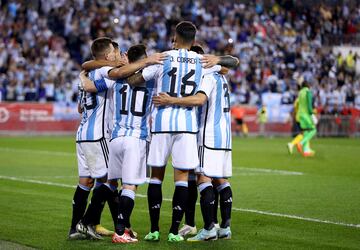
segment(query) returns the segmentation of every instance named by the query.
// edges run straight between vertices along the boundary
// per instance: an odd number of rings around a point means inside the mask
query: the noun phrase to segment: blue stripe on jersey
[[[230,132],[231,128],[230,117],[230,112],[228,112],[224,115],[226,116],[227,124],[226,123],[227,127],[226,125],[227,139],[227,143],[226,148],[231,148],[230,142],[231,140],[231,130]]]
[[[171,63],[170,58],[164,61],[163,67],[163,71],[162,88],[162,92],[168,92],[169,90],[170,76],[166,73],[169,72],[171,69]],[[162,119],[162,115],[164,111],[165,108],[163,107],[159,107],[157,108],[158,112],[156,113],[155,122],[155,131],[161,131],[162,123],[161,125]]]
[[[93,70],[89,72],[89,79],[93,81],[95,80],[95,70]]]
[[[131,105],[130,101],[131,103],[132,92],[133,92],[131,87],[128,87],[127,101],[126,106],[127,106],[126,110],[128,110],[128,114],[126,115],[125,126],[126,130],[125,135],[126,137],[128,134],[129,130],[126,129],[129,127],[128,123],[129,121],[129,117],[131,113],[130,111]]]
[[[180,108],[181,107],[177,107],[175,108],[176,110],[176,124],[175,122],[176,126],[176,131],[180,130],[178,128],[178,124],[179,120],[178,119]],[[182,79],[182,75],[179,75],[179,80],[180,84],[178,86],[178,94],[180,93],[181,96],[181,88],[182,82],[180,82],[180,79]],[[186,60],[185,61],[185,74],[187,74],[188,68],[188,64]],[[182,71],[182,66],[180,63],[180,69],[179,74],[183,73],[182,72],[181,69]],[[185,58],[187,58],[187,50],[185,50]]]
[[[186,129],[187,131],[191,131],[192,129],[192,115],[191,115],[193,107],[192,109],[192,107],[188,107],[187,109],[186,107]],[[186,59],[185,64],[185,72],[188,73],[188,62]],[[187,60],[188,57],[188,53],[186,49],[185,51],[185,56]]]
[[[140,139],[147,139],[148,135],[148,126],[147,128],[148,122],[147,122],[149,114],[148,113],[151,108],[151,104],[152,98],[154,91],[154,85],[155,81],[153,80],[151,80],[146,83],[146,86],[149,91],[150,90],[147,101],[146,106],[146,115],[143,116],[141,122],[141,127]]]
[[[196,59],[195,79],[196,87],[196,91],[198,88],[201,80],[202,72],[202,65],[200,61],[200,59],[198,56]]]
[[[88,128],[86,132],[86,140],[93,140],[94,138],[94,129],[96,120],[96,116],[99,105],[98,95],[97,97],[96,95],[97,102],[97,106],[94,108],[92,113],[89,118],[88,123]]]
[[[121,103],[122,102],[121,97],[120,90],[122,86],[123,82],[122,80],[117,80],[114,86],[114,96],[115,94],[114,103],[114,108],[115,106],[114,113],[114,126],[112,134],[112,139],[116,138],[117,136],[117,134],[120,128],[120,122],[122,118],[121,113],[120,115]]]
[[[162,90],[160,91],[164,92],[168,92],[169,90],[170,79],[170,75],[166,74],[171,70],[171,62],[170,57],[164,61],[163,64],[163,75]]]
[[[104,91],[108,89],[104,78],[100,78],[102,79],[99,79],[95,81],[94,82],[96,88],[98,92],[100,92]]]
[[[172,107],[170,115],[170,128],[171,132],[173,129],[173,120],[174,112],[176,112],[175,121],[175,131],[178,131],[178,121],[177,121],[180,107]],[[180,65],[178,73],[178,80],[177,85],[178,83],[177,93],[177,97],[180,97],[181,92],[181,88],[182,70],[182,62],[180,62],[179,65]],[[181,58],[182,56],[181,49],[179,49],[179,57]]]
[[[216,88],[217,88],[215,105],[214,124],[214,138],[215,136],[214,147],[217,148],[221,148],[222,144],[222,138],[221,133],[220,122],[222,110],[221,100],[222,94],[222,83],[220,78],[219,75],[215,74],[214,74],[217,84]]]

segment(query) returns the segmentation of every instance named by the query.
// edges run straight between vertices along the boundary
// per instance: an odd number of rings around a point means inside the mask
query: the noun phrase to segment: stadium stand
[[[77,100],[77,77],[80,70],[80,63],[91,57],[89,47],[92,39],[102,36],[109,36],[118,42],[123,52],[132,44],[141,43],[146,44],[150,53],[170,49],[174,26],[181,20],[192,20],[199,29],[197,41],[206,46],[208,53],[231,54],[240,58],[240,67],[229,72],[229,79],[232,89],[232,104],[261,106],[263,93],[281,93],[281,104],[292,104],[297,94],[297,79],[300,75],[311,81],[316,106],[324,114],[346,114],[349,108],[360,108],[360,81],[354,70],[358,56],[355,51],[345,55],[331,53],[332,45],[353,42],[358,38],[360,27],[360,7],[355,1],[339,4],[335,1],[321,1],[315,4],[308,1],[248,1],[238,2],[201,0],[197,1],[137,1],[33,0],[29,1],[19,0],[3,1],[1,2],[0,19],[0,100],[21,102],[26,101],[71,103]]]

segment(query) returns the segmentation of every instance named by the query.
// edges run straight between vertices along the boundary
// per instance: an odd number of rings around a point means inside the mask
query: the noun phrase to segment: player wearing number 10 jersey
[[[118,220],[114,221],[116,232],[111,240],[115,243],[126,243],[137,242],[136,236],[132,234],[130,228],[130,218],[134,205],[135,193],[138,185],[143,184],[146,179],[146,169],[147,145],[150,138],[149,120],[154,86],[154,81],[149,81],[141,86],[132,86],[123,79],[118,79],[114,84],[110,85],[104,84],[101,88],[113,89],[114,108],[113,125],[110,144],[110,160],[108,174],[108,181],[107,186],[111,189],[115,189],[118,179],[122,179],[122,191],[119,200]],[[146,58],[146,47],[143,45],[136,45],[129,48],[128,53],[128,58],[130,63],[138,62],[143,63],[144,56],[149,63],[156,63],[155,57]],[[108,77],[118,77],[116,68],[102,67],[108,70]]]

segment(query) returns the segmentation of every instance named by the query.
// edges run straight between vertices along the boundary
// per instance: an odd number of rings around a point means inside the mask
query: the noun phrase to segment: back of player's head
[[[140,44],[132,46],[129,48],[127,53],[129,62],[131,63],[143,58],[146,57],[146,46],[142,44]]]
[[[106,37],[101,37],[94,40],[91,46],[91,52],[94,58],[104,57],[111,49],[111,47],[113,42],[110,38]]]
[[[199,54],[205,54],[204,49],[199,45],[195,45],[191,46],[190,50],[195,52]]]
[[[176,32],[177,38],[181,40],[181,42],[185,43],[186,44],[190,44],[194,42],[196,33],[196,28],[194,24],[190,22],[186,21],[183,21],[176,25]]]

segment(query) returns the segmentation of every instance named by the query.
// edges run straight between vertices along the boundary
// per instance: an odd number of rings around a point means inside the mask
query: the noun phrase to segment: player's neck
[[[177,44],[175,47],[176,50],[183,49],[185,49],[190,50],[191,46],[192,45],[181,44]]]

